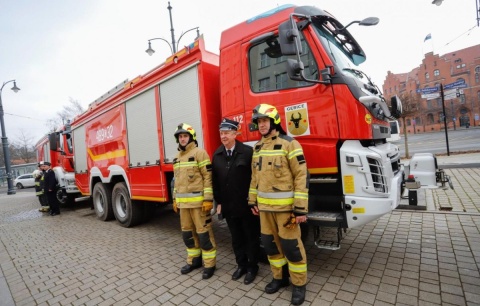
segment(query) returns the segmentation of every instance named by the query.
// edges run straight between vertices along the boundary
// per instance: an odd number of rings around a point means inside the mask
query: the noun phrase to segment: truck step
[[[87,201],[92,197],[88,196],[83,196],[85,197],[79,197],[75,198],[75,202]]]
[[[318,178],[310,178],[309,182],[312,183],[316,184],[331,183],[335,183],[339,180],[337,178],[333,177],[322,177]]]
[[[320,249],[337,250],[339,250],[341,246],[340,247],[340,243],[336,241],[322,240],[316,240],[315,242],[315,246]]]
[[[342,213],[338,212],[316,211],[312,212],[307,215],[308,220],[318,221],[331,222],[335,222],[343,220]]]
[[[317,248],[321,249],[336,250],[340,249],[340,243],[342,239],[342,229],[340,224],[336,227],[314,226],[314,243]]]

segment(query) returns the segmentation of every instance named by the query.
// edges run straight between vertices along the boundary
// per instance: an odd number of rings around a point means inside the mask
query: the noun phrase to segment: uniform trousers
[[[187,249],[187,263],[191,265],[193,261],[193,259],[202,256],[204,267],[208,268],[216,266],[216,245],[211,224],[212,220],[210,212],[204,212],[201,207],[199,208],[180,208],[180,220],[183,239]]]
[[[307,280],[307,261],[305,249],[301,237],[301,233],[300,226],[297,224],[294,228],[289,229],[283,225],[290,219],[291,212],[266,212],[260,211],[262,241],[269,260],[274,279],[281,279],[286,277],[282,272],[284,265],[288,264],[288,271],[293,285],[298,286],[302,286],[306,284]]]
[[[247,271],[255,273],[258,271],[258,266],[260,247],[260,224],[258,216],[252,214],[242,217],[227,217],[226,220],[231,234],[233,251],[235,255],[237,265],[241,268],[247,268]]]

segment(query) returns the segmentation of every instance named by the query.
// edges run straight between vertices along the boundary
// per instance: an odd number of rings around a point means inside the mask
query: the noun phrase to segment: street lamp
[[[148,48],[145,52],[149,55],[152,56],[155,51],[155,50],[151,48],[151,41],[154,40],[162,40],[166,42],[169,46],[172,53],[173,55],[174,53],[174,52],[170,43],[166,40],[162,38],[153,38],[148,40]]]
[[[21,89],[17,87],[15,79],[10,81],[4,82],[0,90],[0,120],[2,136],[2,145],[4,154],[5,166],[5,170],[7,177],[8,190],[7,193],[8,195],[15,194],[16,192],[13,187],[10,165],[10,157],[8,145],[8,139],[6,135],[5,129],[4,118],[4,113],[2,101],[1,97],[2,91],[5,85],[11,82],[15,83],[11,89],[16,93]]]
[[[154,40],[161,40],[166,42],[169,46],[172,54],[176,53],[178,49],[178,47],[180,40],[183,36],[184,35],[190,31],[196,29],[197,31],[197,40],[199,36],[199,27],[196,27],[192,28],[181,34],[176,44],[175,39],[173,24],[171,12],[172,8],[169,1],[167,9],[169,10],[169,12],[171,29],[171,33],[172,41],[171,43],[166,40],[167,39],[161,38],[153,38],[148,40],[148,49],[145,51],[148,55],[152,56],[154,52],[155,54],[155,50],[151,48],[151,41]]]

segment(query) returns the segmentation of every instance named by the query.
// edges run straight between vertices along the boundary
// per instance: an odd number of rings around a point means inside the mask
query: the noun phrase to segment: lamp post
[[[168,7],[167,8],[169,11],[171,31],[171,39],[172,39],[171,43],[166,40],[167,39],[161,38],[153,38],[148,40],[148,48],[145,52],[149,55],[153,55],[154,52],[155,54],[155,50],[151,48],[151,41],[154,40],[161,40],[166,42],[169,46],[172,54],[176,53],[177,52],[180,40],[186,33],[195,29],[197,30],[197,40],[199,36],[199,27],[196,27],[192,28],[181,34],[177,42],[175,42],[175,38],[171,10],[173,9],[172,8],[169,1],[168,3]]]
[[[10,164],[10,157],[8,145],[8,139],[6,135],[5,129],[4,118],[4,113],[2,101],[1,97],[4,86],[11,82],[15,83],[11,89],[16,93],[20,90],[16,85],[16,80],[11,80],[3,83],[0,89],[0,120],[2,136],[2,144],[4,156],[5,164],[5,170],[7,177],[8,190],[7,193],[9,195],[17,193],[13,187]]]

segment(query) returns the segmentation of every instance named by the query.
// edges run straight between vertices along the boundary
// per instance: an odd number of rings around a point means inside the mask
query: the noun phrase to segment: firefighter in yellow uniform
[[[186,274],[202,266],[202,258],[204,267],[202,278],[207,279],[211,277],[215,271],[216,259],[216,247],[211,222],[212,222],[211,211],[213,207],[213,198],[211,172],[211,162],[208,153],[204,150],[198,147],[195,130],[188,124],[182,123],[177,126],[174,136],[179,144],[178,148],[179,152],[173,162],[175,178],[173,196],[173,208],[175,212],[179,211],[181,224],[182,236],[187,249],[187,264],[181,270],[181,274]]]
[[[276,292],[282,287],[289,286],[289,275],[293,284],[292,299],[292,305],[299,305],[304,302],[306,289],[307,275],[307,261],[305,249],[301,239],[301,232],[299,223],[306,222],[308,209],[308,172],[302,148],[298,141],[286,135],[280,124],[281,120],[276,107],[266,104],[260,104],[253,111],[252,122],[257,125],[262,138],[254,147],[254,152],[252,162],[252,178],[249,193],[249,201],[253,214],[260,214],[261,230],[261,237],[270,265],[273,275],[273,279],[265,288],[265,292],[271,294]]]

